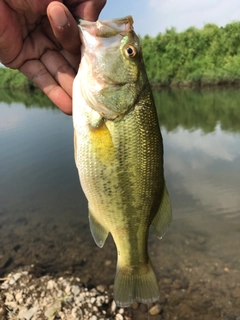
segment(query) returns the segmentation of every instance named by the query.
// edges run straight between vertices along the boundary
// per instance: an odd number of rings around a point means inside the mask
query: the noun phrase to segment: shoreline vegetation
[[[186,88],[163,88],[160,90],[157,88],[153,88],[153,93],[159,119],[159,123],[169,132],[176,130],[181,127],[187,130],[195,130],[200,129],[205,133],[214,132],[216,127],[220,125],[223,130],[233,132],[240,132],[240,109],[239,100],[240,94],[238,87],[224,87],[214,86],[216,87]],[[17,90],[0,90],[0,101],[6,103],[11,107],[11,103],[18,103],[22,104],[27,108],[39,108],[50,109],[56,112],[61,112],[37,87],[35,91]]]
[[[146,68],[151,84],[155,87],[195,87],[225,85],[240,85],[240,22],[233,22],[223,27],[219,27],[214,24],[207,24],[201,29],[191,27],[183,32],[178,32],[173,28],[169,29],[163,34],[159,33],[156,37],[151,37],[147,35],[141,39],[142,41],[143,52]]]
[[[151,37],[147,35],[141,38],[144,59],[149,80],[153,87],[197,87],[208,86],[231,85],[240,85],[240,22],[233,22],[223,27],[218,27],[217,25],[208,23],[201,29],[191,27],[183,32],[177,32],[175,28],[167,29],[164,33],[160,33],[155,37]],[[0,69],[0,89],[19,89],[24,90],[33,91],[37,88],[33,83],[18,71],[9,69],[4,67]]]

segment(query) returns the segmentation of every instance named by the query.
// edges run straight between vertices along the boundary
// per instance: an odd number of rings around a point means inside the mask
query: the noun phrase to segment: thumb
[[[59,2],[51,2],[47,9],[47,14],[53,31],[55,36],[62,47],[73,54],[79,54],[79,60],[80,58],[80,46],[79,29],[76,22],[74,18],[67,8],[63,4]]]

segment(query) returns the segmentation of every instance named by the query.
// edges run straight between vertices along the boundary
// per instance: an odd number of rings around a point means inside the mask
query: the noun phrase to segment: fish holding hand
[[[135,300],[144,303],[150,303],[156,301],[159,297],[158,283],[149,258],[147,246],[150,225],[153,225],[158,237],[162,238],[171,221],[171,205],[165,184],[163,168],[163,143],[151,89],[146,74],[139,39],[133,29],[133,18],[129,16],[124,18],[105,21],[91,22],[80,20],[80,35],[82,43],[81,54],[81,61],[78,72],[73,84],[73,112],[75,160],[83,190],[88,201],[90,229],[96,243],[99,247],[103,246],[110,231],[116,246],[118,255],[114,289],[114,298],[118,306],[127,307]]]

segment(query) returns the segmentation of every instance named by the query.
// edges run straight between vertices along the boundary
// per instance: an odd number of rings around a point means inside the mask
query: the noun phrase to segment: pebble
[[[64,296],[64,294],[62,290],[59,290],[57,294],[57,297],[60,298]],[[44,291],[43,293],[43,297],[45,295]]]
[[[73,317],[73,318],[77,319],[78,315],[78,307],[74,307],[73,309],[72,307],[72,311],[71,314]]]
[[[6,293],[5,296],[6,296],[6,300],[7,302],[12,301],[13,301],[14,297],[11,293]]]
[[[25,309],[23,313],[21,313],[21,316],[19,315],[20,320],[22,318],[24,318],[26,320],[30,320],[37,311],[38,309],[38,307],[34,307],[30,308],[31,309],[25,311]]]
[[[30,297],[29,296],[26,300],[26,304],[27,306],[32,304],[32,298]],[[35,299],[35,304],[37,302]],[[20,301],[19,300],[19,302],[20,302]],[[21,303],[22,303],[22,302],[21,301]]]
[[[5,311],[1,306],[0,308],[0,319],[3,318],[4,320],[3,316],[4,318]]]
[[[117,313],[115,319],[118,320],[124,320],[123,316],[121,315],[123,314]]]
[[[170,296],[169,297],[169,303],[171,307],[175,307],[180,304],[183,299],[184,299],[186,294],[184,292],[180,291],[172,291]]]
[[[136,300],[132,303],[131,307],[136,310],[137,308],[138,310],[139,305],[137,301]]]
[[[124,309],[122,308],[121,308],[117,311],[119,312],[117,313],[124,314]]]
[[[165,284],[171,284],[172,283],[172,279],[168,278],[163,278],[162,283]]]
[[[165,304],[166,302],[166,297],[163,295],[161,295],[159,299],[159,303],[161,304]]]
[[[101,306],[104,301],[104,296],[98,296],[96,299],[96,304],[97,306]]]
[[[152,315],[157,315],[161,313],[162,309],[162,307],[158,304],[155,305],[149,309],[149,314]]]
[[[19,303],[22,299],[22,292],[17,292],[15,295],[15,298]]]
[[[73,287],[72,285],[72,290],[71,290],[74,295],[75,296],[76,296],[80,293],[80,289],[79,286],[75,285]]]
[[[56,301],[55,301],[49,306],[48,306],[44,313],[44,315],[48,318],[49,318],[53,315],[56,310],[60,310],[61,306],[61,304],[59,300]]]
[[[182,285],[180,280],[176,279],[173,283],[173,288],[176,289],[181,289]]]
[[[12,285],[16,282],[14,278],[11,278],[9,281],[9,285]]]
[[[117,306],[115,301],[113,299],[111,306],[111,312],[114,313],[115,313]]]
[[[71,288],[70,285],[67,285],[65,289],[65,291],[67,294],[71,292]]]
[[[214,298],[204,297],[197,291],[190,291],[194,287],[187,277],[178,274],[173,276],[169,272],[160,282],[161,297],[158,303],[146,305],[134,301],[131,307],[126,309],[122,308],[118,308],[112,297],[112,288],[102,285],[100,285],[90,290],[86,288],[77,278],[67,276],[56,279],[48,275],[36,278],[27,273],[17,272],[16,275],[13,273],[0,282],[0,319],[37,320],[41,319],[41,315],[52,320],[54,314],[54,319],[63,320],[126,320],[147,318],[147,313],[153,319],[158,319],[164,316],[164,320],[171,319],[187,320],[188,317],[182,314],[176,317],[176,313],[184,309],[184,304],[190,315],[197,314],[207,320],[215,320],[220,318],[222,310],[220,302],[216,304]],[[228,296],[230,314],[226,314],[226,320],[240,320],[240,313],[236,311],[240,304],[240,286],[235,282],[229,282],[232,286]],[[204,282],[199,282],[199,289],[207,280],[203,278]],[[169,294],[166,294],[165,287],[170,288]],[[211,284],[215,291],[216,283]],[[217,285],[220,286],[221,282],[217,279]],[[231,271],[227,276],[225,273],[224,277],[230,277]],[[189,288],[190,294],[188,293],[187,288]],[[195,319],[193,316],[188,319]]]
[[[20,274],[22,273],[17,273],[13,275],[13,279],[16,281],[18,281],[21,277],[22,275],[26,275],[29,273],[23,272],[25,273]]]
[[[34,278],[26,272],[11,273],[1,285],[0,306],[0,320],[7,311],[7,319],[32,320],[36,320],[40,319],[40,314],[44,315],[48,319],[53,319],[53,317],[60,320],[108,320],[116,318],[118,320],[124,320],[125,312],[124,308],[117,308],[116,304],[112,299],[112,295],[108,294],[106,286],[100,285],[90,290],[84,287],[79,278],[69,277],[65,278],[61,277],[56,280],[50,276],[43,276],[40,278]]]
[[[90,301],[92,305],[93,304],[94,304],[96,300],[95,296],[94,298],[93,296]]]
[[[51,280],[49,280],[47,284],[47,289],[49,290],[53,290],[56,286],[56,285],[55,281]]]
[[[112,261],[111,263],[111,260],[106,260],[105,262],[105,266],[107,266],[111,265]]]
[[[104,293],[106,289],[107,288],[103,285],[97,285],[96,289],[101,293]]]
[[[147,312],[147,308],[148,310],[147,305],[143,304],[140,304],[140,308],[139,306],[141,312],[143,313]]]
[[[8,290],[9,286],[7,282],[5,281],[0,287],[0,288],[4,290]]]

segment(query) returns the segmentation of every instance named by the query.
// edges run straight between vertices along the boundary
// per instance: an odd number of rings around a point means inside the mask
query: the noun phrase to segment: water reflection
[[[154,92],[161,127],[164,139],[166,181],[169,186],[176,219],[180,212],[195,211],[199,206],[203,210],[218,213],[224,212],[231,216],[239,213],[239,198],[240,180],[237,173],[240,167],[240,95],[238,89],[212,90],[163,90]],[[1,92],[0,97],[6,101],[20,99],[22,103],[7,103],[1,102],[0,133],[1,188],[0,199],[1,206],[14,212],[17,205],[21,207],[23,211],[28,211],[31,207],[46,208],[43,210],[64,214],[62,208],[70,205],[64,199],[72,198],[71,207],[76,209],[74,199],[80,199],[84,212],[86,208],[85,199],[78,185],[78,180],[73,159],[72,130],[72,119],[64,115],[47,100],[43,94],[37,93],[35,107],[29,108],[29,94],[15,92],[14,96]]]
[[[195,309],[200,311],[199,306],[204,297],[211,296],[213,302],[218,291],[224,292],[224,298],[221,306],[225,311],[221,314],[240,315],[237,302],[231,296],[233,283],[238,284],[240,280],[240,265],[238,245],[240,238],[239,228],[240,200],[239,194],[240,186],[240,94],[238,89],[207,90],[194,90],[158,91],[154,93],[157,104],[158,114],[164,140],[165,154],[165,176],[172,203],[174,220],[169,232],[160,243],[155,236],[150,235],[150,253],[160,281],[161,296],[170,296],[168,302],[171,306],[171,294],[176,304],[174,285],[166,278],[183,283],[188,302],[195,297]],[[87,202],[80,188],[77,171],[73,160],[72,120],[51,105],[32,101],[34,107],[30,107],[27,97],[21,94],[18,102],[12,102],[11,98],[5,96],[0,106],[0,262],[0,276],[20,266],[34,264],[39,267],[40,274],[46,272],[80,274],[83,282],[112,284],[114,278],[116,258],[113,242],[109,239],[102,250],[95,245],[89,230],[87,214]],[[181,312],[182,305],[179,300],[179,305],[172,308],[172,318]],[[219,317],[210,316],[211,320]]]
[[[186,90],[176,90],[155,92],[155,98],[157,102],[159,119],[163,131],[165,150],[165,162],[167,182],[170,186],[174,210],[177,214],[181,212],[193,212],[199,210],[216,214],[223,213],[229,217],[240,215],[240,200],[239,196],[240,184],[240,179],[237,173],[240,166],[240,119],[239,90],[234,88],[222,89]]]
[[[53,103],[49,100],[47,96],[43,94],[40,90],[36,89],[31,90],[33,91],[14,90],[10,90],[4,89],[5,90],[0,90],[0,101],[6,103],[10,108],[13,103],[21,103],[27,108],[44,108],[56,110],[56,108]]]
[[[182,202],[181,193],[185,199],[192,198],[192,200],[184,201],[183,211],[194,212],[200,210],[206,212],[215,214],[224,213],[228,217],[236,215],[240,215],[240,199],[239,195],[240,185],[240,179],[238,175],[240,160],[240,135],[223,132],[218,124],[213,132],[206,134],[200,129],[190,132],[186,129],[180,128],[168,133],[163,129],[165,145],[165,160],[167,171],[172,178],[167,180],[171,185],[171,193],[177,213],[179,213],[178,207],[180,202]]]
[[[43,108],[26,108],[23,104],[17,103],[13,103],[9,105],[2,103],[1,107],[0,130],[0,161],[1,165],[0,172],[0,198],[1,208],[7,208],[12,215],[17,211],[21,212],[41,210],[41,214],[53,215],[57,212],[63,214],[66,207],[75,211],[77,201],[82,201],[84,209],[86,208],[85,199],[80,189],[73,158],[72,125],[72,121],[71,117],[67,117],[56,108],[49,107]],[[68,203],[69,198],[73,201]],[[78,197],[75,196],[78,191]]]
[[[191,130],[202,129],[203,132],[207,133],[215,131],[216,126],[220,124],[222,130],[233,132],[240,132],[239,93],[239,89],[233,88],[228,88],[212,89],[214,88],[206,89],[201,90],[197,89],[193,90],[188,89],[184,90],[177,89],[175,90],[169,90],[155,91],[154,94],[155,100],[158,107],[158,114],[161,125],[165,127],[168,131],[172,131],[180,126],[186,129]]]

